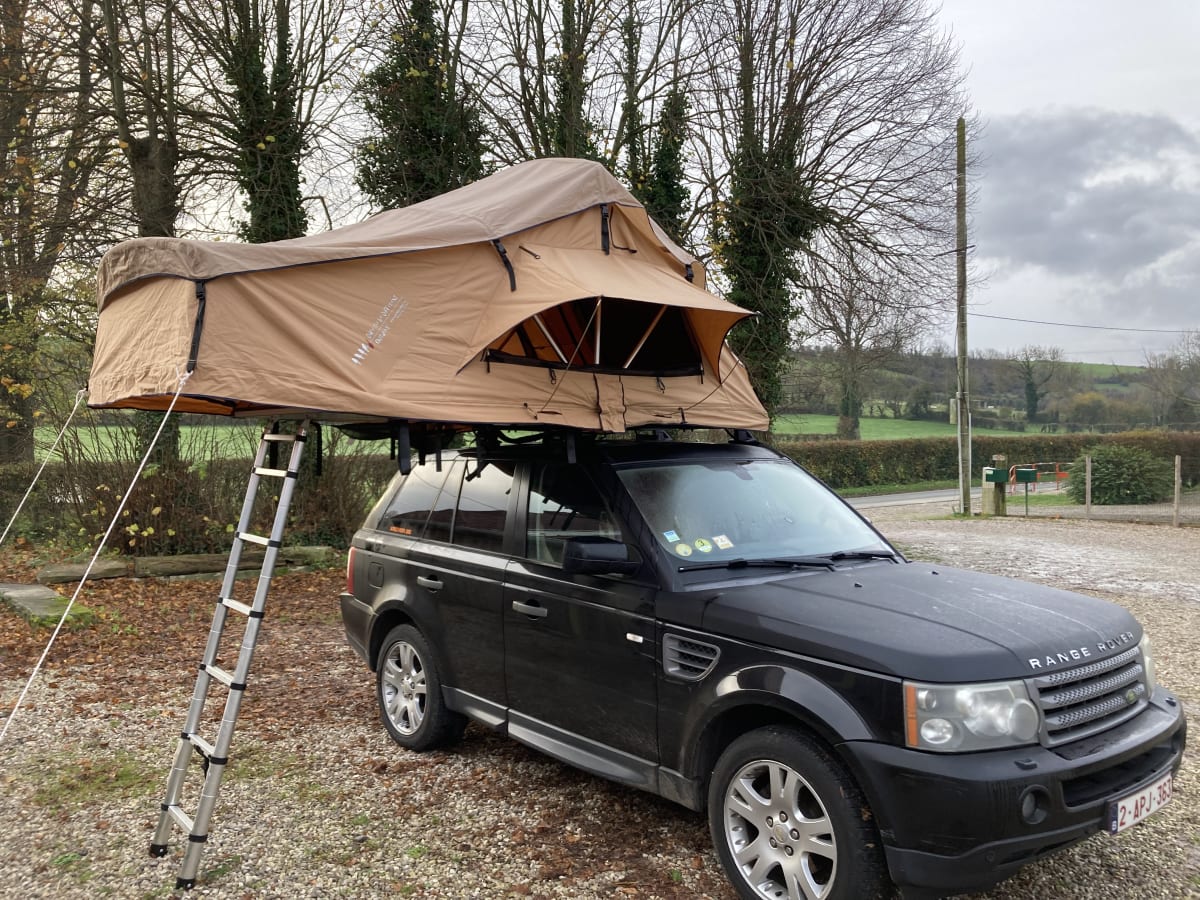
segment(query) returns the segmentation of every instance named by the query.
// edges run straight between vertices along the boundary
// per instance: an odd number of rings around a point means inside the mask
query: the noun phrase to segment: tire
[[[420,752],[449,746],[461,738],[467,722],[464,716],[447,708],[442,696],[440,673],[435,655],[421,632],[410,624],[392,628],[383,642],[377,662],[376,694],[382,722],[394,741],[405,748]]]
[[[708,792],[708,815],[713,842],[723,868],[743,900],[857,900],[892,896],[893,891],[873,817],[860,789],[833,754],[805,732],[792,728],[772,726],[742,735],[725,750],[715,766]]]

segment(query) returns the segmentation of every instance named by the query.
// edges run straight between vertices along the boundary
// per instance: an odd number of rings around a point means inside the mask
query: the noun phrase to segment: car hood
[[[703,608],[700,624],[706,631],[850,666],[912,679],[936,682],[974,681],[1026,677],[1066,669],[1108,657],[1137,643],[1143,630],[1129,612],[1107,601],[1028,582],[927,564],[882,562],[841,568],[836,571],[815,570],[751,583],[727,582],[712,592]]]

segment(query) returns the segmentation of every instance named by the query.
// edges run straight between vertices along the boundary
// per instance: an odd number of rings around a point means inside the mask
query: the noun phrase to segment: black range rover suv
[[[1136,620],[1123,608],[1091,597],[1008,579],[905,560],[871,525],[805,470],[774,451],[748,441],[704,444],[557,435],[529,445],[468,450],[429,460],[396,477],[354,538],[341,610],[349,642],[375,672],[383,725],[400,745],[417,751],[450,745],[472,719],[578,767],[707,812],[718,859],[744,898],[861,898],[886,894],[895,882],[907,896],[933,896],[986,887],[1031,861],[1101,831],[1117,833],[1165,805],[1182,758],[1186,726],[1180,702],[1155,682],[1149,644]]]

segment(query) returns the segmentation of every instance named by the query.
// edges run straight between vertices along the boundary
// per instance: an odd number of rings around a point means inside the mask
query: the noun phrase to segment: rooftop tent
[[[310,415],[347,423],[391,420],[531,426],[562,425],[600,431],[681,424],[758,429],[767,427],[767,416],[752,390],[745,370],[724,342],[728,330],[749,313],[704,291],[704,266],[668,240],[635,199],[599,164],[581,160],[545,159],[520,164],[451,193],[327,233],[262,245],[142,237],[119,244],[104,256],[98,276],[99,323],[89,391],[93,408],[167,409],[182,374],[192,368],[176,410],[225,415]]]

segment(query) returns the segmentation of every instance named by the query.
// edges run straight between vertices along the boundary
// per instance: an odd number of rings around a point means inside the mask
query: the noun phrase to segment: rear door
[[[513,736],[537,746],[563,741],[577,751],[602,757],[615,752],[657,762],[655,636],[653,614],[654,588],[632,577],[568,575],[562,571],[563,548],[569,537],[591,535],[625,540],[622,526],[582,465],[537,462],[529,465],[524,491],[525,553],[516,555],[506,574],[502,604],[510,730]],[[624,770],[607,773],[627,781],[639,780]],[[575,761],[593,770],[600,766],[597,759]],[[571,757],[559,747],[548,748],[557,755]]]
[[[455,708],[468,709],[497,725],[502,714],[495,713],[505,704],[503,660],[504,654],[501,614],[502,587],[507,560],[504,547],[509,508],[513,501],[511,469],[488,465],[481,470],[475,459],[460,457],[454,461],[443,488],[429,516],[421,541],[410,551],[408,563],[420,608],[435,619],[437,630],[434,639],[442,654],[444,686],[459,696],[451,701]]]

